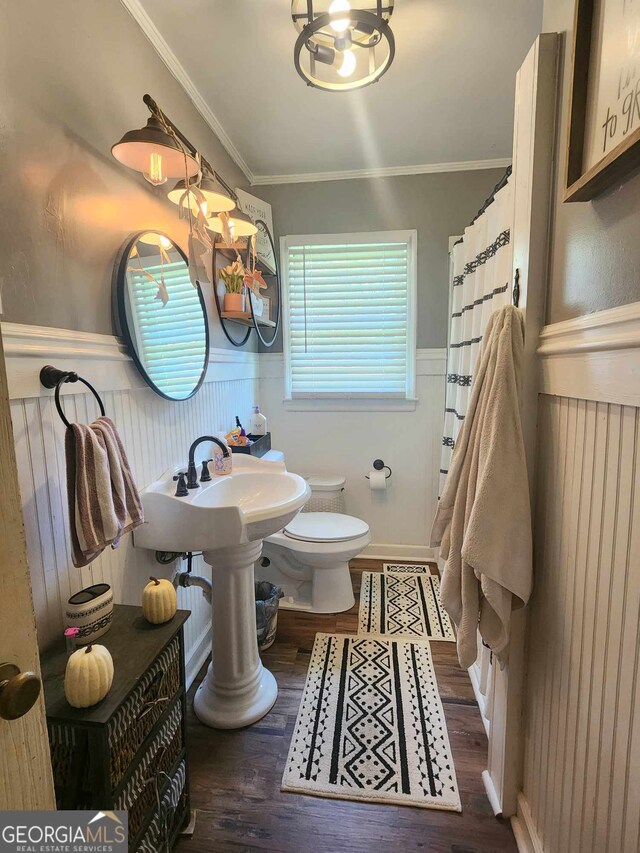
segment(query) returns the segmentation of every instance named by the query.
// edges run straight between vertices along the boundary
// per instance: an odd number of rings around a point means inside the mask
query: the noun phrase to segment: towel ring
[[[70,427],[70,424],[65,415],[60,402],[60,390],[62,385],[68,382],[81,382],[91,391],[97,402],[100,410],[101,416],[105,417],[105,411],[103,403],[96,389],[87,381],[81,377],[74,371],[64,371],[56,368],[50,365],[45,365],[40,372],[40,381],[43,386],[47,388],[55,388],[55,404],[59,415],[66,427]]]

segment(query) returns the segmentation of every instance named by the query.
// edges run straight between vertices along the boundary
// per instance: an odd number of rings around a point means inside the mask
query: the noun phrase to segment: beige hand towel
[[[431,546],[440,546],[441,558],[446,561],[441,586],[442,603],[458,628],[458,656],[462,666],[471,667],[477,656],[477,630],[504,666],[508,642],[511,610],[527,603],[532,587],[532,543],[529,489],[520,412],[524,333],[522,313],[509,306],[492,314],[486,328],[475,372],[469,406],[455,449],[431,533]]]
[[[73,563],[78,567],[88,565],[109,545],[116,549],[123,534],[137,527],[143,520],[142,505],[121,440],[112,421],[106,417],[100,417],[90,425],[72,424],[68,427],[65,438],[68,501]]]

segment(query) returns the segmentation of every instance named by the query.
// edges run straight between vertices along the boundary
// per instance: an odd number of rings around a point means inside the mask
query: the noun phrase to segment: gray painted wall
[[[283,235],[335,233],[403,229],[417,229],[418,236],[418,348],[446,347],[448,288],[448,236],[461,234],[502,175],[502,170],[475,171],[418,175],[299,184],[287,184],[255,187],[254,193],[272,204],[276,239]],[[282,350],[281,342],[277,341],[272,349]]]
[[[640,300],[640,173],[591,202],[566,204],[561,201],[564,185],[571,47],[573,39],[573,20],[575,0],[545,0],[543,31],[563,33],[562,59],[560,72],[562,81],[560,111],[561,115],[556,136],[557,162],[551,248],[550,276],[547,306],[547,322],[555,322]]]
[[[0,3],[0,282],[5,321],[111,334],[111,275],[117,251],[130,232],[150,228],[164,230],[186,249],[186,228],[177,218],[177,208],[166,200],[167,185],[156,189],[111,158],[110,149],[126,130],[144,125],[149,115],[141,96],[148,91],[233,187],[247,182],[119,0],[68,0],[50,3],[39,0]],[[212,345],[226,345],[214,308]]]

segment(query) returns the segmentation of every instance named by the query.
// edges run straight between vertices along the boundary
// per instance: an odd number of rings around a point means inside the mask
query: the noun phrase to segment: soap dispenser
[[[259,436],[264,436],[267,431],[267,418],[261,413],[258,404],[253,409],[253,413],[250,419],[250,435]]]

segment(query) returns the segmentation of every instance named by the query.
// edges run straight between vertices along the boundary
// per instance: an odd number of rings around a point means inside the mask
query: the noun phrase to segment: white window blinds
[[[190,396],[203,367],[207,347],[205,334],[203,310],[198,293],[192,285],[187,266],[182,259],[178,262],[153,265],[147,262],[144,269],[158,280],[151,281],[143,271],[130,267],[128,271],[129,298],[132,302],[132,320],[139,357],[151,381],[165,393],[177,398]],[[158,283],[161,278],[165,283],[169,299],[166,305],[157,299]]]
[[[290,398],[353,398],[384,397],[407,398],[414,396],[415,368],[415,231],[284,238],[281,255],[284,261],[286,396]]]

